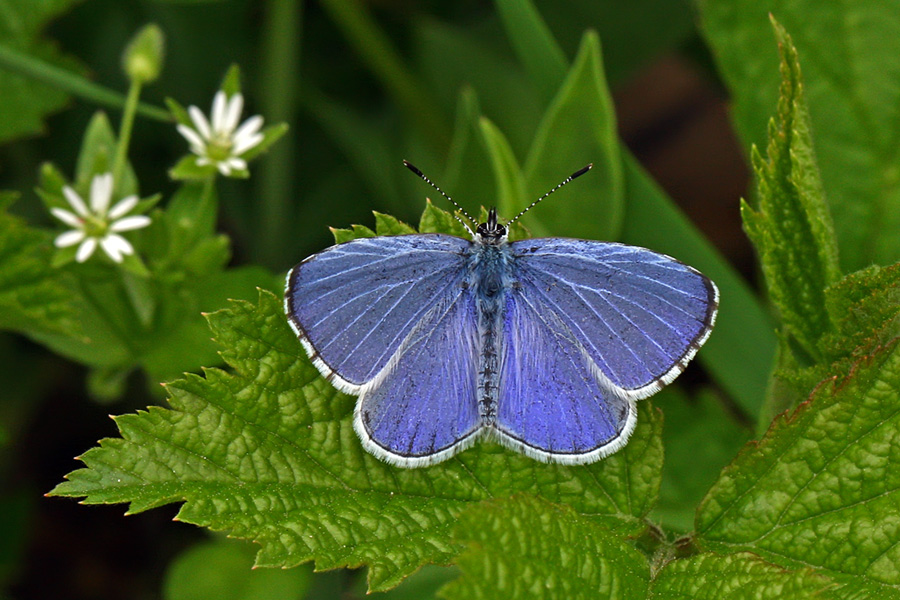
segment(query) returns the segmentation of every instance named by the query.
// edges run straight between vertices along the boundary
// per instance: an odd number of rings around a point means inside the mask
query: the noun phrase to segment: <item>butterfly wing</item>
[[[442,302],[461,286],[465,274],[466,254],[472,242],[452,236],[437,234],[423,234],[358,239],[334,246],[310,257],[292,269],[288,276],[285,297],[285,308],[291,324],[316,366],[331,383],[346,393],[357,394],[384,369],[404,341],[432,307]]]
[[[521,240],[510,244],[522,293],[553,313],[566,328],[595,365],[604,386],[627,398],[640,399],[653,394],[680,374],[710,333],[717,312],[718,290],[710,280],[694,269],[670,257],[641,248],[619,244],[557,238]]]
[[[557,313],[526,287],[509,289],[504,310],[500,379],[494,427],[502,443],[535,459],[566,464],[586,464],[614,452],[625,444],[636,423],[635,404],[597,375],[595,366],[578,339]]]
[[[476,394],[477,350],[478,333],[474,295],[469,288],[458,287],[453,296],[446,296],[432,306],[403,342],[388,366],[375,380],[362,389],[356,411],[354,425],[366,449],[379,458],[397,466],[414,467],[442,461],[472,444],[481,428],[481,422]]]

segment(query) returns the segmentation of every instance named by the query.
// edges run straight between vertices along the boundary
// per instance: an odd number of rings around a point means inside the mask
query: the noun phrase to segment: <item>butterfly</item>
[[[539,461],[572,465],[592,463],[622,448],[636,427],[636,401],[651,396],[679,375],[709,336],[716,317],[719,295],[715,284],[697,270],[661,253],[624,244],[562,238],[539,238],[508,242],[508,229],[525,211],[504,225],[493,208],[474,232],[461,220],[473,239],[435,233],[362,238],[338,244],[305,259],[288,273],[284,305],[290,323],[314,365],[339,391],[358,396],[353,425],[365,449],[378,458],[400,467],[413,468],[442,462],[487,437]],[[530,207],[591,168],[589,164],[535,201]],[[404,164],[466,213],[413,165]]]

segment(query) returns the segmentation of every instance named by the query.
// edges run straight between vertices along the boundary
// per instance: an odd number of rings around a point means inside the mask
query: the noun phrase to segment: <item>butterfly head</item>
[[[507,227],[498,222],[496,208],[491,208],[488,214],[488,218],[487,222],[479,224],[476,229],[475,241],[488,245],[501,245],[507,241],[508,234]]]

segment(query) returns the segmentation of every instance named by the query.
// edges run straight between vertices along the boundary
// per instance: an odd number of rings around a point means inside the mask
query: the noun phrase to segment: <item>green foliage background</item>
[[[0,339],[0,597],[353,598],[370,591],[396,598],[900,598],[900,490],[899,228],[900,5],[896,1],[642,0],[627,3],[535,0],[424,2],[181,0],[0,0],[0,189]],[[689,375],[640,406],[639,425],[627,447],[585,468],[544,465],[486,443],[432,468],[398,471],[363,452],[350,424],[354,400],[330,387],[310,364],[282,314],[281,285],[285,269],[335,240],[418,231],[461,232],[449,213],[421,199],[429,190],[399,164],[409,158],[472,213],[493,204],[508,218],[586,162],[596,167],[523,220],[530,234],[616,240],[660,250],[695,266],[715,280],[722,294],[719,322]],[[674,59],[729,102],[732,124],[754,183],[727,208],[740,215],[759,262],[743,274],[707,239],[644,169],[618,133],[628,87]],[[137,194],[154,224],[132,238],[139,254],[118,267],[98,261],[77,265],[51,242],[59,229],[45,209],[63,206],[63,184],[85,192],[93,174],[112,169],[127,129],[119,123],[131,83],[122,69],[122,54],[136,30],[155,22],[166,39],[161,77],[143,87],[118,195]],[[237,179],[217,179],[194,163],[175,128],[190,104],[205,111],[219,86],[246,95],[250,113],[266,116],[266,151]]]

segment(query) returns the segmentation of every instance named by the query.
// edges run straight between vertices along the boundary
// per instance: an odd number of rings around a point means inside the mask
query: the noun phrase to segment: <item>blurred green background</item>
[[[545,89],[521,62],[499,13],[504,2],[475,1],[235,0],[0,0],[0,47],[13,47],[82,74],[104,87],[123,93],[129,87],[120,67],[121,51],[134,32],[150,21],[159,24],[167,38],[164,75],[144,91],[142,101],[161,107],[166,96],[206,111],[227,67],[240,64],[249,114],[262,114],[268,123],[289,122],[290,133],[251,168],[251,179],[220,181],[220,229],[232,237],[235,265],[260,264],[277,274],[332,241],[328,226],[372,225],[371,210],[384,211],[415,224],[431,191],[402,167],[401,159],[410,159],[471,212],[494,203],[494,180],[487,160],[479,170],[452,175],[447,166],[460,98],[477,96],[479,110],[503,131],[515,155],[523,162],[553,90]],[[133,411],[157,401],[140,375],[131,376],[123,399],[107,405],[86,396],[84,369],[17,335],[0,335],[0,424],[0,589],[10,598],[348,598],[364,596],[364,572],[344,571],[313,575],[307,566],[288,571],[250,573],[252,545],[224,541],[201,529],[171,521],[178,507],[171,506],[124,518],[124,506],[82,507],[69,500],[42,496],[78,465],[71,459],[117,430],[107,415]],[[598,31],[622,140],[651,176],[739,271],[752,280],[754,255],[739,226],[738,199],[748,188],[747,161],[729,122],[727,96],[698,27],[694,8],[687,0],[569,1],[536,0],[534,4],[570,64],[587,29]],[[47,87],[42,106],[17,106],[14,91],[34,83],[0,66],[0,188],[23,192],[12,210],[36,224],[53,225],[33,192],[41,163],[49,159],[71,174],[85,126],[99,107],[117,124],[120,111]],[[740,413],[723,394],[710,393],[703,370],[694,365],[683,378],[685,390],[704,388],[702,394],[673,393],[661,400],[669,425],[694,418],[715,424],[708,454],[725,457],[748,434]],[[166,172],[187,149],[173,126],[138,116],[130,155],[144,194],[159,192],[167,199],[176,188]],[[429,598],[453,569],[427,568],[390,594],[396,598]],[[664,505],[692,507],[709,482],[687,471],[673,473],[688,484],[663,491]],[[649,245],[669,223],[658,213],[627,233]],[[674,455],[692,456],[691,438],[672,429],[665,441]],[[575,158],[558,180],[584,165]]]

